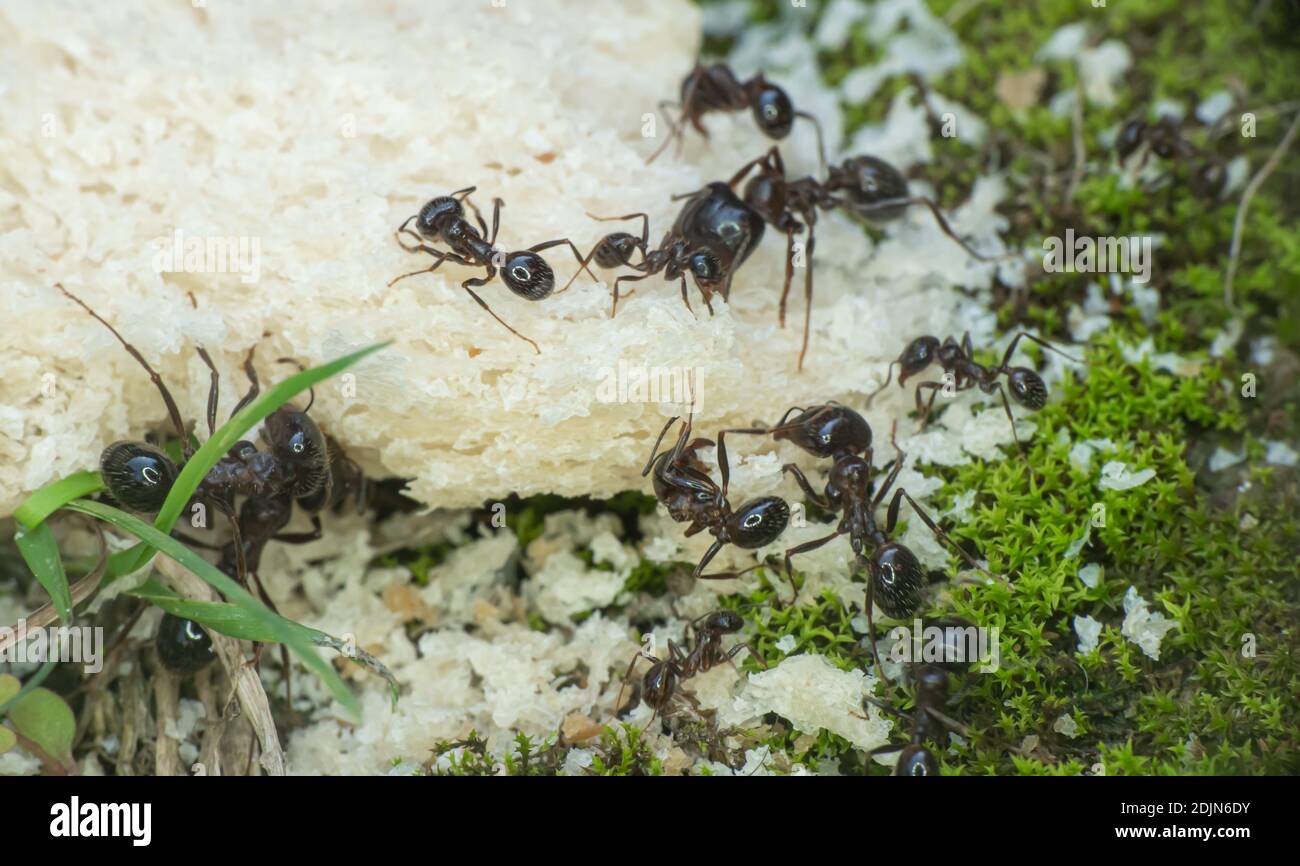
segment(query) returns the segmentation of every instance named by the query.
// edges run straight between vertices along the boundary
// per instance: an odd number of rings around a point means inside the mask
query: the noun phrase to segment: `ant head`
[[[324,486],[329,476],[329,453],[325,439],[318,426],[305,412],[281,408],[266,418],[263,434],[275,455],[290,471],[288,492],[293,498],[310,496]]]
[[[782,88],[764,81],[761,87],[751,101],[752,111],[755,122],[768,137],[779,140],[785,138],[791,131],[795,117],[793,105],[787,93]]]
[[[142,442],[119,441],[108,446],[100,456],[100,473],[113,498],[129,510],[145,513],[157,512],[162,506],[178,474],[177,466],[161,450]]]
[[[707,630],[725,633],[736,633],[744,627],[744,619],[734,611],[726,610],[719,610],[708,615],[704,621],[703,628]]]
[[[728,520],[728,534],[732,542],[741,548],[756,549],[771,543],[783,532],[789,521],[790,509],[787,503],[779,497],[764,497],[744,503]]]
[[[640,246],[640,239],[633,235],[626,232],[616,232],[608,235],[598,244],[595,253],[595,260],[599,267],[606,269],[611,269],[630,264],[631,256]]]
[[[533,251],[518,251],[508,255],[501,269],[502,280],[510,290],[520,297],[533,301],[540,300],[550,295],[554,288],[555,283],[554,272],[544,259]]]
[[[674,693],[677,685],[677,676],[671,666],[663,662],[656,662],[646,673],[643,679],[642,696],[646,703],[656,710],[662,710]]]
[[[796,418],[792,430],[776,433],[774,438],[787,439],[800,448],[821,459],[842,454],[866,452],[872,441],[872,431],[865,419],[854,410],[841,406],[822,406],[809,409]]]
[[[215,658],[210,636],[195,622],[167,613],[161,619],[155,641],[155,646],[160,663],[169,671],[180,674],[194,673],[210,664]]]
[[[937,763],[931,753],[925,747],[918,744],[909,744],[902,749],[894,772],[894,776],[939,776],[939,769]]]
[[[899,359],[900,369],[899,382],[900,386],[904,384],[907,378],[922,371],[938,358],[940,347],[939,339],[933,336],[923,336],[915,339],[907,345]]]
[[[891,542],[875,547],[868,561],[874,601],[890,618],[904,618],[915,613],[920,604],[922,590],[926,583],[925,572],[910,549],[899,543]]]
[[[417,229],[421,235],[431,238],[436,238],[439,233],[436,223],[448,216],[458,219],[463,218],[464,210],[461,201],[450,196],[440,196],[431,200],[421,208],[416,221]]]
[[[1033,370],[1025,367],[1012,367],[1008,372],[1008,384],[1013,398],[1020,404],[1030,409],[1037,410],[1043,408],[1047,401],[1047,388],[1039,374]]]

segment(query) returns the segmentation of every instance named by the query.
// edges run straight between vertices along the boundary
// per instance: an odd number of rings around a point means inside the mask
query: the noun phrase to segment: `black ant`
[[[668,659],[661,659],[642,650],[638,650],[622,680],[623,685],[616,700],[615,709],[622,707],[622,697],[638,660],[645,658],[653,663],[644,675],[642,683],[642,698],[654,711],[651,721],[661,713],[665,715],[675,697],[685,699],[698,713],[700,706],[692,694],[678,688],[681,682],[725,662],[734,664],[733,658],[742,650],[746,648],[763,669],[767,667],[765,660],[750,644],[742,642],[728,651],[722,650],[722,640],[725,635],[738,633],[744,626],[744,619],[732,610],[718,610],[700,617],[688,626],[685,649],[672,640],[668,641]]]
[[[711,315],[713,311],[711,299],[716,294],[728,299],[734,273],[745,262],[763,238],[764,218],[738,198],[727,184],[714,181],[694,193],[672,196],[673,201],[686,200],[671,230],[665,235],[657,249],[648,249],[649,230],[648,215],[639,213],[616,217],[592,217],[603,222],[642,218],[643,225],[640,237],[624,232],[610,233],[600,240],[582,262],[584,270],[593,259],[603,268],[626,266],[638,271],[638,275],[619,275],[612,285],[611,317],[616,315],[621,283],[643,280],[662,271],[665,281],[680,279],[683,303],[693,313],[688,296],[687,273],[692,276]],[[633,254],[639,250],[642,255],[641,263],[632,263]]]
[[[670,132],[658,149],[647,159],[646,164],[652,163],[675,138],[680,148],[687,121],[707,140],[708,134],[700,120],[709,112],[735,112],[751,109],[756,124],[767,137],[777,140],[784,139],[790,132],[797,117],[812,122],[816,131],[820,164],[823,168],[827,163],[821,125],[814,116],[806,112],[795,110],[788,94],[780,87],[767,81],[761,73],[741,82],[727,64],[717,63],[708,66],[698,63],[683,81],[680,90],[680,102],[661,101],[659,108],[679,108],[681,113],[676,121],[669,119]]]
[[[772,543],[786,528],[790,515],[789,506],[783,499],[773,496],[752,499],[733,511],[727,499],[730,469],[724,451],[720,449],[718,457],[722,478],[721,488],[713,482],[695,451],[715,444],[710,440],[699,438],[689,441],[692,422],[683,420],[678,439],[672,448],[659,453],[660,444],[677,417],[669,419],[659,435],[642,475],[652,475],[656,498],[667,507],[673,521],[690,523],[684,534],[689,537],[707,529],[715,538],[691,575],[698,579],[731,579],[746,573],[733,571],[703,574],[705,567],[727,543],[753,551]]]
[[[893,774],[897,776],[939,776],[938,762],[924,744],[942,726],[966,735],[966,727],[946,714],[941,710],[949,701],[950,673],[963,673],[969,666],[969,662],[957,648],[945,642],[942,661],[911,664],[912,677],[915,683],[915,710],[910,719],[907,714],[869,696],[864,697],[864,701],[912,723],[911,741],[904,745],[884,745],[871,750],[866,754],[871,755],[899,752],[899,758]],[[945,617],[928,623],[943,628],[946,639],[952,637],[954,627],[959,630],[973,628],[972,623],[957,617]]]
[[[955,232],[936,203],[928,197],[910,195],[907,181],[898,169],[877,157],[863,155],[847,159],[839,166],[830,166],[823,190],[836,196],[841,206],[850,214],[869,223],[888,222],[900,218],[911,205],[924,205],[930,210],[941,230],[976,260],[987,262],[1003,260],[1009,256],[986,256],[975,250]]]
[[[1198,148],[1182,135],[1179,121],[1169,116],[1163,116],[1153,124],[1141,119],[1130,120],[1121,130],[1114,145],[1117,156],[1122,163],[1145,145],[1137,168],[1141,170],[1152,152],[1161,159],[1189,162],[1198,160],[1189,178],[1189,185],[1195,194],[1207,198],[1213,198],[1221,194],[1227,179],[1226,169],[1221,159]]]
[[[892,619],[907,618],[918,609],[927,575],[914,553],[899,541],[891,541],[904,498],[937,539],[953,548],[972,568],[983,569],[922,509],[904,488],[898,488],[889,503],[883,531],[875,519],[875,512],[891,491],[907,457],[896,442],[896,421],[890,435],[896,454],[892,467],[875,495],[870,426],[857,412],[836,403],[801,410],[799,415],[776,426],[725,430],[719,434],[719,460],[725,460],[725,433],[770,434],[788,440],[815,456],[833,459],[823,494],[817,492],[797,464],[785,464],[782,471],[791,474],[809,501],[826,511],[843,514],[834,532],[789,548],[784,555],[784,569],[793,586],[792,557],[817,549],[846,534],[858,563],[868,569],[865,609],[874,657],[883,677],[885,673],[874,643],[873,602],[878,600],[882,610]]]
[[[524,250],[505,253],[495,247],[503,201],[499,197],[493,200],[492,228],[490,234],[479,209],[468,197],[477,187],[469,187],[431,200],[404,222],[395,233],[399,245],[408,252],[425,252],[437,259],[431,267],[397,276],[386,285],[391,286],[402,279],[424,273],[431,273],[447,261],[470,267],[482,267],[487,271],[485,276],[466,280],[460,285],[478,304],[511,333],[530,344],[540,354],[538,344],[503,321],[473,289],[494,280],[499,270],[503,282],[516,295],[530,301],[539,301],[551,295],[555,284],[554,272],[538,252],[566,243],[580,263],[582,258],[575,245],[567,238],[544,242]],[[477,228],[465,219],[465,203],[471,208],[478,224]],[[451,249],[445,252],[428,244],[443,242]],[[403,234],[415,239],[415,245],[408,245],[403,239]],[[416,225],[415,231],[408,227],[413,220]]]
[[[795,256],[795,235],[808,230],[805,257],[805,321],[798,367],[801,371],[808,346],[813,286],[813,263],[817,209],[845,208],[860,215],[870,212],[878,219],[900,216],[908,203],[921,202],[930,203],[942,229],[972,256],[980,261],[992,261],[973,249],[953,232],[937,208],[927,199],[908,199],[905,181],[891,166],[871,157],[860,157],[830,169],[830,179],[824,184],[811,177],[788,181],[779,149],[774,146],[764,155],[745,164],[727,184],[733,189],[755,168],[758,173],[747,182],[743,194],[743,203],[759,214],[763,220],[787,236],[787,247],[784,283],[779,305],[779,324],[784,328],[787,300],[793,276]],[[865,204],[869,202],[880,208],[873,211]]]
[[[284,527],[295,500],[317,510],[332,499],[334,469],[326,438],[306,412],[283,406],[265,418],[262,433],[271,451],[260,451],[251,442],[240,440],[209,470],[197,488],[191,502],[211,501],[231,524],[232,540],[223,551],[223,569],[247,586],[250,554],[255,564],[264,544]],[[107,445],[100,457],[100,473],[111,496],[129,510],[152,514],[160,510],[179,474],[179,468],[165,452],[146,442],[120,441]],[[184,465],[196,451],[178,407],[160,375],[111,324],[60,284],[56,287],[107,328],[132,357],[143,366],[158,389],[180,441]],[[167,633],[158,639],[174,650],[178,641],[194,644],[197,657],[203,657],[201,629],[184,625],[189,620],[179,620],[181,625],[167,620]],[[209,435],[215,433],[220,377],[208,353],[201,347],[196,350],[212,374],[206,416]],[[251,349],[243,365],[252,385],[232,411],[232,416],[252,402],[260,392]],[[235,509],[235,497],[242,495],[248,497],[237,516]],[[319,522],[314,516],[315,537],[319,537]],[[265,527],[282,520],[272,532]],[[207,545],[182,537],[184,541],[201,546]],[[270,601],[258,580],[263,599]],[[159,657],[165,660],[170,653],[162,650]],[[242,529],[251,533],[246,540]],[[276,517],[267,517],[270,508]]]
[[[997,379],[1004,374],[1012,397],[1021,405],[1032,410],[1042,409],[1046,404],[1048,393],[1045,383],[1037,372],[1027,367],[1008,365],[1021,338],[1026,338],[1076,363],[1083,362],[1025,331],[1018,333],[1007,348],[999,365],[989,367],[973,361],[973,348],[968,331],[959,345],[951,335],[942,342],[935,336],[922,336],[914,339],[905,347],[899,358],[890,363],[885,382],[868,397],[868,405],[890,382],[895,364],[900,367],[899,386],[903,387],[907,378],[921,372],[937,361],[945,372],[944,381],[926,381],[918,384],[915,391],[916,410],[921,414],[921,426],[925,426],[939,391],[947,387],[959,392],[976,386],[987,395],[999,392],[1017,444],[1021,445],[1004,387]],[[930,400],[922,409],[922,389],[931,389]]]

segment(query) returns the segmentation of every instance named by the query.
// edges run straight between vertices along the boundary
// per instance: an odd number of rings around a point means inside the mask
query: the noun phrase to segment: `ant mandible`
[[[744,620],[739,614],[729,610],[719,610],[703,615],[688,626],[685,649],[670,639],[667,643],[669,652],[667,659],[661,659],[642,650],[637,651],[622,680],[622,686],[615,704],[616,711],[622,706],[622,697],[638,661],[643,658],[653,662],[642,680],[642,697],[654,711],[651,722],[660,714],[666,714],[675,696],[686,699],[698,713],[700,707],[692,694],[678,688],[681,682],[725,662],[734,664],[733,658],[742,650],[747,649],[760,666],[766,669],[766,662],[753,646],[745,642],[739,643],[729,651],[722,651],[722,640],[725,635],[738,633],[744,626]]]
[[[656,440],[651,456],[641,475],[651,475],[657,499],[665,505],[673,521],[690,523],[684,535],[690,537],[706,529],[715,537],[692,574],[695,579],[733,579],[752,569],[704,574],[703,570],[725,545],[732,544],[743,549],[755,550],[771,543],[786,529],[790,515],[789,505],[779,497],[771,496],[752,499],[733,511],[727,499],[729,468],[725,452],[720,447],[718,457],[723,482],[721,488],[713,482],[695,451],[715,444],[710,440],[699,438],[690,441],[691,420],[683,421],[677,441],[672,448],[660,452],[659,447],[671,425],[680,419],[674,417],[669,419]]]
[[[896,442],[896,421],[890,433],[896,456],[889,473],[873,497],[874,477],[870,428],[857,412],[834,403],[802,410],[797,417],[776,426],[726,430],[719,432],[718,459],[725,459],[725,433],[768,434],[788,440],[814,456],[833,459],[823,494],[817,492],[797,464],[785,464],[782,471],[792,475],[807,499],[823,510],[843,515],[833,533],[790,547],[784,554],[783,567],[793,586],[792,557],[818,549],[846,534],[857,562],[868,570],[865,610],[876,664],[888,682],[874,642],[873,602],[878,601],[886,615],[897,620],[913,615],[921,603],[921,593],[926,583],[925,572],[915,554],[903,543],[890,540],[896,528],[903,499],[937,538],[952,548],[973,568],[984,569],[953,541],[903,487],[898,488],[890,501],[883,531],[874,514],[892,490],[907,457]]]
[[[868,398],[867,405],[890,383],[895,364],[900,367],[899,386],[904,387],[907,378],[921,372],[937,360],[945,372],[944,381],[926,381],[918,384],[915,391],[916,410],[921,414],[921,427],[925,426],[939,391],[948,386],[959,392],[976,386],[986,394],[999,393],[1017,444],[1022,447],[1004,388],[997,378],[1005,374],[1013,400],[1032,411],[1045,407],[1048,395],[1046,385],[1038,373],[1027,367],[1008,365],[1021,338],[1026,338],[1076,363],[1083,361],[1026,332],[1020,332],[1013,339],[1004,353],[1001,363],[995,366],[984,366],[974,361],[970,335],[967,331],[959,345],[951,335],[941,343],[937,337],[927,335],[916,338],[907,345],[898,359],[890,363],[885,381]],[[922,409],[922,389],[931,389],[930,400]]]
[[[735,112],[751,109],[756,124],[767,137],[777,140],[784,139],[790,132],[797,117],[812,122],[816,132],[820,165],[824,168],[827,164],[822,129],[816,118],[807,112],[795,110],[788,94],[780,87],[767,81],[761,73],[741,82],[728,65],[721,63],[706,65],[698,63],[683,81],[680,90],[680,102],[674,103],[666,100],[660,103],[659,108],[679,108],[680,113],[676,121],[669,118],[670,132],[658,149],[645,161],[647,165],[653,162],[675,138],[680,149],[687,121],[707,140],[708,134],[701,121],[704,115],[713,112]]]
[[[671,230],[665,235],[657,249],[650,250],[648,215],[639,213],[616,217],[591,217],[603,221],[642,219],[641,238],[626,232],[610,233],[600,240],[582,261],[584,269],[594,259],[601,268],[630,267],[639,275],[619,275],[612,285],[611,317],[615,317],[622,283],[640,281],[663,271],[665,281],[680,279],[683,304],[694,314],[688,297],[687,274],[691,274],[711,315],[713,311],[711,300],[715,294],[728,299],[734,273],[749,257],[763,237],[764,218],[738,198],[727,184],[715,181],[692,193],[674,196],[672,200],[685,202]],[[633,254],[639,250],[642,255],[641,263],[632,263]]]
[[[390,287],[404,278],[435,271],[447,260],[468,267],[483,267],[486,272],[485,276],[466,280],[460,285],[478,304],[511,333],[528,343],[540,354],[537,343],[519,332],[498,316],[474,289],[487,284],[500,273],[502,281],[516,295],[530,301],[542,300],[552,294],[555,282],[553,269],[538,253],[552,247],[567,244],[580,264],[582,258],[576,246],[567,238],[548,241],[520,251],[502,253],[495,248],[503,202],[499,197],[493,200],[492,228],[490,234],[479,209],[468,197],[477,187],[469,187],[431,200],[416,214],[406,219],[394,234],[399,244],[406,252],[424,252],[437,259],[432,266],[398,276],[388,283]],[[465,203],[472,209],[478,224],[477,228],[465,219]],[[443,242],[451,249],[443,252],[429,244]],[[415,239],[414,245],[407,245],[402,234]],[[415,231],[408,227],[413,220],[416,225]],[[588,269],[588,276],[595,277]]]

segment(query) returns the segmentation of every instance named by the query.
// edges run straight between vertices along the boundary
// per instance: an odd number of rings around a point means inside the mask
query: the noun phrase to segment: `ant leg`
[[[885,381],[874,391],[867,397],[866,405],[869,407],[876,396],[887,387],[891,380],[894,366],[901,363],[897,360],[891,361],[887,369],[887,375]]]
[[[182,443],[188,448],[189,437],[182,419],[177,405],[159,374],[152,368],[136,348],[126,341],[116,329],[79,298],[71,293],[60,284],[54,284],[63,294],[76,303],[111,332],[135,360],[142,365],[159,391],[167,408],[172,423]]]
[[[492,229],[487,243],[494,248],[499,228],[500,211],[504,204],[503,200],[499,198],[493,198],[493,206]],[[479,225],[485,236],[487,235],[487,230],[482,217],[478,209],[473,203],[468,201],[468,195],[465,200],[471,207],[474,211]]]
[[[1010,422],[1013,433],[1013,437],[1022,452],[1025,450],[1025,445],[1019,438],[1014,418],[1009,403],[1004,386],[1000,382],[996,386],[1004,406],[1004,410]]]
[[[450,261],[473,268],[475,264],[458,255],[450,253],[444,253],[426,245],[421,244],[417,251],[422,251],[434,256],[438,260],[431,267],[410,272],[397,277],[387,283],[385,287],[390,287],[399,281],[416,275],[435,272],[444,262]]]
[[[618,303],[620,298],[619,285],[623,282],[633,282],[642,280],[652,275],[651,273],[634,275],[621,275],[615,279],[612,289],[611,318],[615,317]],[[631,296],[632,292],[628,292],[627,296]]]
[[[891,427],[891,442],[894,446],[896,453],[894,464],[873,501],[871,507],[873,513],[893,486],[905,463],[906,455],[898,446],[896,440],[896,432],[897,422],[896,419]]]
[[[664,107],[674,107],[681,108],[681,104],[665,100],[658,103],[657,110],[665,115],[669,126],[669,134],[660,145],[645,162],[646,166],[651,164],[675,138],[680,139],[682,133],[681,128],[684,124],[684,110],[682,113],[683,117],[676,122],[664,112]]]
[[[580,266],[580,272],[585,270],[595,283],[600,281],[588,267],[587,262],[581,255],[578,249],[569,238],[564,238],[546,242],[529,247],[529,251],[534,252],[540,252],[549,248],[563,244],[567,244],[573,253]],[[564,287],[567,288],[568,284]]]
[[[920,428],[926,427],[937,395],[944,386],[944,383],[932,381],[918,383],[915,393],[916,412],[920,415]],[[928,403],[923,409],[921,391],[926,388],[931,389],[931,395]]]
[[[888,509],[886,535],[892,535],[896,526],[902,499],[906,499],[916,514],[938,539],[952,548],[969,565],[987,575],[992,576],[986,569],[981,566],[942,529],[915,501],[907,492],[905,488],[901,488],[895,492]]]
[[[913,719],[911,715],[871,696],[863,696],[864,703],[869,703],[884,712],[889,713],[911,724],[913,723]]]
[[[655,663],[660,663],[657,658],[645,654],[640,650],[638,650],[631,662],[621,681],[622,685],[614,707],[616,715],[622,705],[622,697],[628,683],[635,668],[636,664],[642,657]]]
[[[793,592],[792,605],[798,598],[798,588],[794,581],[792,564],[791,559],[795,555],[818,549],[844,534],[838,530],[826,536],[800,544],[786,550],[784,556],[784,570],[787,578],[790,582]]]
[[[751,160],[743,165],[732,177],[728,182],[728,186],[734,190],[739,182],[757,166],[766,166],[768,170],[784,174],[783,166],[780,161],[778,149],[775,145],[761,156]],[[777,154],[774,163],[773,153]]]
[[[473,287],[480,287],[488,283],[495,276],[495,272],[489,267],[489,276],[485,278],[474,278],[466,281],[460,285],[472,298],[500,324],[520,339],[532,345],[537,354],[541,354],[540,349],[536,342],[520,333],[499,317],[477,293],[473,291]]]
[[[651,456],[641,473],[643,478],[649,474],[658,455],[659,446],[667,432],[674,422],[678,420],[679,416],[673,416],[667,422],[659,435],[653,448]],[[677,448],[673,450],[677,452],[684,443],[685,438],[688,434],[685,424],[682,433],[679,437]]]
[[[759,664],[763,669],[767,669],[768,666],[765,660],[750,643],[746,642],[738,645],[728,652],[725,657],[735,668],[734,657],[742,650],[748,650],[750,654]]]
[[[208,395],[206,417],[210,438],[215,432],[215,421],[219,396],[219,374],[209,355],[204,348],[200,346],[195,349],[210,371],[210,386]]]
[[[935,708],[928,707],[923,711],[933,718],[960,734],[964,736],[968,735],[968,730],[967,726]]]
[[[1076,363],[1084,363],[1082,359],[1076,358],[1064,352],[1053,345],[1027,332],[1020,331],[1013,339],[1003,356],[1001,367],[1005,370],[1021,337],[1027,338],[1043,347],[1052,351]]]
[[[311,532],[283,533],[272,536],[272,540],[288,544],[305,544],[322,538],[322,527],[320,518],[316,515],[312,515],[311,520],[313,528]]]
[[[294,358],[285,357],[277,359],[277,363],[294,365],[300,372],[305,371],[305,367],[301,362]],[[314,403],[314,386],[309,386],[309,401],[307,405],[302,411],[305,413],[309,412]]]
[[[951,239],[963,248],[971,257],[983,262],[993,262],[1005,260],[1012,257],[1011,255],[996,256],[985,256],[977,251],[958,235],[954,231],[940,209],[931,199],[924,197],[911,197],[898,199],[888,199],[866,205],[859,205],[854,209],[860,213],[865,211],[891,209],[903,206],[921,204],[927,206],[934,216],[942,231]]]
[[[253,401],[260,394],[260,384],[253,363],[255,347],[249,349],[244,362],[243,368],[250,383],[250,389],[237,403],[231,413],[231,418]]]
[[[787,472],[793,475],[798,485],[806,497],[821,509],[829,511],[833,509],[831,503],[821,494],[815,491],[801,469],[796,464],[785,464],[782,468],[783,473]]]
[[[798,361],[798,370],[802,370],[804,361],[808,347],[810,332],[811,309],[813,296],[813,257],[815,245],[814,228],[811,220],[808,225],[808,241],[805,258],[806,273],[805,278],[805,319],[802,346]]]
[[[792,227],[787,233],[787,252],[786,256],[783,288],[779,303],[778,315],[780,328],[784,328],[785,324],[788,295],[791,287],[793,275],[794,243],[794,231]]]
[[[874,626],[874,592],[875,578],[868,566],[868,578],[865,596],[865,610],[868,626],[868,632],[867,636],[875,664],[881,678],[890,688],[894,684],[885,671],[879,653]]]
[[[794,116],[811,121],[814,126],[818,143],[819,165],[822,172],[825,173],[827,165],[826,153],[822,128],[817,118],[811,114],[803,111],[796,111]]]

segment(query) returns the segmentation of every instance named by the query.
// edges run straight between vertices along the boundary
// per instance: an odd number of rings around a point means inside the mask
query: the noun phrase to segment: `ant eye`
[[[175,464],[160,450],[144,442],[115,442],[107,447],[101,455],[100,466],[101,475],[112,496],[128,510],[150,513],[160,510],[178,474]]]

